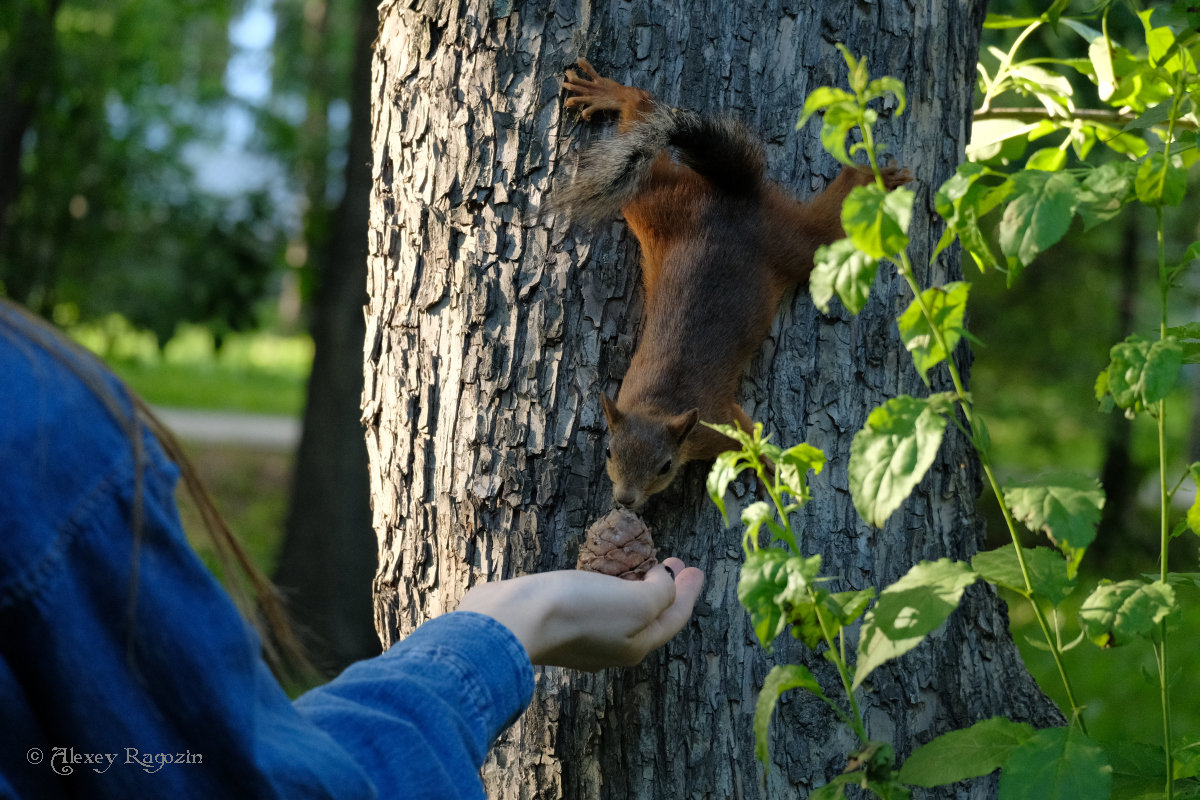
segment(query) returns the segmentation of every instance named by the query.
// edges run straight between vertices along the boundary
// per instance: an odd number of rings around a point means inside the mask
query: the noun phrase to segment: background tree
[[[317,274],[310,302],[314,354],[300,443],[297,453],[285,536],[275,580],[288,594],[293,615],[312,637],[313,661],[331,673],[353,661],[380,652],[372,623],[371,577],[377,560],[375,540],[371,533],[366,453],[359,410],[363,378],[356,359],[346,357],[363,341],[366,268],[366,228],[370,187],[370,79],[371,45],[378,26],[375,0],[363,0],[336,8],[353,29],[347,60],[352,66],[341,87],[349,92],[349,120],[342,195],[331,213],[328,208],[327,168],[329,146],[307,147],[308,203],[305,232],[308,267]],[[304,3],[304,17],[311,28],[305,49],[310,73],[306,134],[321,139],[332,104],[339,99],[330,74],[330,16],[336,9],[319,0]]]
[[[65,0],[16,0],[0,12],[0,91],[7,110],[0,131],[0,280],[6,295],[48,316],[57,308],[64,322],[117,312],[166,341],[180,321],[207,321],[216,335],[252,326],[282,243],[274,223],[274,200],[264,186],[244,185],[235,197],[219,197],[203,185],[233,118],[247,104],[227,90],[224,80],[231,55],[230,22],[246,4],[237,0],[208,0],[187,5],[120,1],[101,5]]]
[[[364,407],[380,565],[375,584],[376,624],[386,645],[446,609],[475,581],[571,566],[584,528],[608,508],[611,488],[603,474],[604,432],[598,394],[615,390],[635,343],[639,303],[635,247],[621,225],[585,232],[538,213],[578,143],[591,133],[561,106],[561,72],[582,54],[609,76],[649,89],[669,104],[736,115],[765,136],[772,174],[806,197],[836,174],[813,132],[791,133],[802,100],[814,87],[845,82],[836,41],[867,57],[873,75],[893,74],[907,83],[911,113],[884,123],[880,134],[921,183],[911,237],[927,257],[937,239],[931,193],[952,171],[966,143],[983,3],[918,6],[889,1],[869,8],[840,4],[801,8],[789,3],[636,3],[618,8],[469,3],[384,3],[373,81],[373,166]],[[776,715],[772,770],[762,784],[749,728],[755,693],[770,664],[757,650],[736,593],[739,537],[704,499],[702,466],[695,466],[646,512],[661,549],[705,568],[709,579],[693,625],[639,668],[587,675],[544,669],[532,707],[501,742],[484,772],[493,797],[783,797],[821,785],[842,770],[852,739],[816,699],[787,696]],[[880,531],[859,522],[848,498],[845,470],[851,435],[885,396],[925,392],[898,338],[893,319],[907,300],[898,278],[883,269],[871,301],[861,314],[820,316],[803,296],[785,310],[743,385],[744,406],[784,443],[808,440],[830,456],[800,523],[831,574],[846,575],[846,589],[891,583],[919,558],[968,558],[983,536],[974,505],[979,476],[960,436],[948,435],[937,464],[902,510]],[[900,757],[936,734],[999,713],[1040,724],[1061,719],[1027,676],[1010,641],[1003,607],[993,594],[976,586],[946,627],[930,642],[877,673],[863,710],[873,737],[892,740]],[[783,643],[775,658],[803,661],[825,681],[829,666]],[[953,280],[958,267],[942,258],[931,282]],[[992,785],[985,778],[969,794],[987,797]]]

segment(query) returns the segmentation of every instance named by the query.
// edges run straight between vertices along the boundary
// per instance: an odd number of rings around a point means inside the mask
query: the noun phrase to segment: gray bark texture
[[[383,4],[373,76],[373,169],[364,401],[374,518],[382,556],[374,585],[377,628],[385,647],[446,610],[474,583],[572,566],[585,528],[610,508],[611,488],[603,467],[606,434],[599,396],[616,391],[637,340],[640,307],[637,244],[618,219],[599,230],[581,230],[539,210],[567,179],[579,149],[603,131],[562,108],[561,74],[582,55],[606,76],[649,90],[669,104],[740,118],[764,137],[772,177],[807,198],[837,175],[837,164],[820,147],[816,126],[793,130],[805,96],[818,85],[847,85],[837,41],[868,60],[872,76],[895,75],[907,84],[909,108],[900,118],[885,109],[876,136],[917,177],[912,260],[924,266],[939,235],[932,194],[960,160],[965,144],[984,3],[952,0],[845,2],[635,0],[610,3],[408,0]],[[695,617],[679,636],[636,668],[589,674],[542,668],[531,708],[497,743],[483,773],[492,798],[801,798],[844,770],[854,737],[820,701],[795,691],[783,697],[771,727],[771,769],[765,777],[753,754],[752,716],[758,689],[773,663],[806,663],[831,694],[839,685],[826,661],[784,636],[768,656],[759,647],[735,592],[742,558],[739,528],[726,528],[703,492],[707,465],[693,464],[645,509],[661,555],[676,555],[708,573]],[[846,469],[851,438],[874,407],[893,395],[927,393],[898,337],[895,318],[911,299],[896,271],[884,265],[867,308],[853,318],[839,308],[822,316],[802,291],[788,302],[742,383],[743,406],[785,445],[806,441],[825,450],[830,463],[813,482],[814,499],[798,517],[807,553],[820,552],[837,589],[885,587],[920,559],[969,558],[983,538],[975,507],[980,475],[963,437],[951,428],[932,472],[882,530],[858,520],[849,498]],[[881,669],[860,699],[871,737],[892,742],[900,758],[936,735],[999,714],[1045,726],[1062,720],[1025,671],[1009,635],[1004,605],[989,591],[975,586],[947,625],[916,650]],[[995,794],[995,776],[916,797],[989,797]],[[924,284],[958,279],[957,258],[942,257]]]

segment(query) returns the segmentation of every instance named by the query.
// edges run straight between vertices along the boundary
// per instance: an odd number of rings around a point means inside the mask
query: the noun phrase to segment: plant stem
[[[1163,720],[1164,747],[1166,771],[1166,800],[1173,800],[1173,746],[1171,726],[1171,704],[1168,665],[1168,623],[1164,617],[1160,630],[1160,640],[1155,647],[1158,666]],[[1160,487],[1160,579],[1165,584],[1169,573],[1168,547],[1170,536],[1169,514],[1170,500],[1168,485],[1166,455],[1166,402],[1164,397],[1157,402],[1157,426],[1159,457]],[[1167,337],[1168,320],[1167,301],[1170,285],[1165,258],[1164,223],[1162,205],[1156,207],[1157,244],[1161,303],[1160,339]],[[1169,134],[1164,151],[1164,157],[1169,160],[1171,138]]]
[[[1163,724],[1167,800],[1173,800],[1174,793],[1173,767],[1174,763],[1171,718],[1170,676],[1168,666],[1168,622],[1164,616],[1160,629],[1160,639],[1155,648],[1158,662]],[[1158,400],[1157,427],[1159,455],[1160,489],[1160,580],[1165,584],[1169,574],[1169,553],[1170,527],[1169,522],[1170,498],[1167,485],[1166,442],[1166,399]],[[1160,340],[1166,338],[1168,326],[1168,298],[1171,282],[1166,263],[1163,207],[1160,203],[1155,206],[1158,267],[1161,308],[1160,317]],[[1170,168],[1171,146],[1174,140],[1174,132],[1185,88],[1185,71],[1180,68],[1174,89],[1163,153],[1164,165],[1162,181],[1165,183],[1167,173]]]
[[[822,636],[828,648],[829,658],[837,670],[851,709],[852,717],[849,721],[854,732],[862,744],[866,744],[868,740],[858,704],[855,697],[849,675],[849,670],[844,655],[844,651],[836,645],[819,611],[816,616],[822,632]],[[815,604],[816,598],[810,587],[809,591],[810,598]]]
[[[1082,708],[1076,700],[1073,687],[1056,636],[1052,635],[1051,628],[1043,610],[1036,599],[1031,577],[1019,539],[1015,522],[1003,498],[1003,494],[990,463],[990,455],[976,444],[976,448],[984,474],[998,502],[1011,538],[1026,587],[1026,596],[1054,660],[1065,689],[1074,724],[1078,725],[1081,732],[1087,733],[1086,724],[1082,716]],[[899,271],[908,284],[938,345],[946,355],[946,361],[960,407],[971,430],[979,431],[976,415],[943,333],[937,324],[916,280],[914,271],[906,252],[901,252]]]

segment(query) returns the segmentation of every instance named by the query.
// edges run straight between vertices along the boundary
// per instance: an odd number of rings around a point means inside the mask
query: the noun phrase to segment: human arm
[[[407,797],[482,797],[478,773],[492,740],[523,711],[533,693],[531,662],[591,669],[636,663],[680,630],[689,617],[704,575],[696,568],[685,569],[677,558],[665,561],[677,575],[675,579],[660,565],[640,583],[570,569],[478,585],[465,595],[458,610],[425,623],[382,656],[352,666],[336,679],[297,700],[296,709],[328,732],[370,775],[382,794],[399,790]]]

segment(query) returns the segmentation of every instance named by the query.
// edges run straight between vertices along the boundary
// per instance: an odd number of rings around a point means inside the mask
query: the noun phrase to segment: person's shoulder
[[[120,382],[97,360],[65,341],[56,331],[6,304],[0,304],[0,498],[0,531],[10,544],[16,536],[41,541],[58,529],[73,511],[123,464],[133,464],[132,434],[137,428],[130,398]]]

